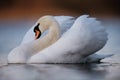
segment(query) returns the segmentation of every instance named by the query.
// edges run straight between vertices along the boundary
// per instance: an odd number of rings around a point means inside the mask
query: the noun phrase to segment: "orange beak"
[[[38,39],[40,36],[40,31],[36,30],[35,31],[35,39]]]

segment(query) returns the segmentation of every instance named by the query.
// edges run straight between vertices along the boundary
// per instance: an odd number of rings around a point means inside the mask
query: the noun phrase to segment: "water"
[[[119,37],[120,31],[120,20],[118,21],[108,21],[106,24],[107,32],[109,33],[108,37],[108,41],[105,47],[100,51],[97,53],[102,53],[104,54],[109,53],[113,53],[118,55],[116,57],[111,59],[110,63],[88,64],[7,64],[7,56],[10,51],[14,48],[19,45],[22,40],[23,37],[29,28],[33,25],[35,21],[27,20],[17,20],[15,21],[0,21],[0,80],[119,80],[120,76],[120,64],[115,64],[111,62],[114,61],[112,62],[116,61],[119,62],[120,60],[120,56],[119,51],[120,53],[120,45],[119,40],[120,42],[120,35]]]
[[[0,80],[119,80],[120,76],[120,65],[118,64],[111,64],[105,63],[97,64],[93,63],[95,64],[11,64],[4,66],[0,67]]]

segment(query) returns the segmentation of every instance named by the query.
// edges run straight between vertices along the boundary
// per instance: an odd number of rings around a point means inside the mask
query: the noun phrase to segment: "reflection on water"
[[[9,64],[5,66],[0,67],[0,80],[119,80],[120,76],[119,77],[120,71],[120,66],[117,64],[112,64],[103,63],[99,64]]]

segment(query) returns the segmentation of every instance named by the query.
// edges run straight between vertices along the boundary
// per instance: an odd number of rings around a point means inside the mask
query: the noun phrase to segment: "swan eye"
[[[35,39],[37,39],[41,36],[41,32],[39,28],[40,23],[38,23],[34,28],[35,35]]]

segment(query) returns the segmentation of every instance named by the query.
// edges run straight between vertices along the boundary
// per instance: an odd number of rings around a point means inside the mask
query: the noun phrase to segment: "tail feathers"
[[[84,34],[85,38],[86,41],[87,39],[86,44],[88,42],[87,48],[89,46],[91,50],[94,49],[94,51],[95,53],[96,52],[102,48],[103,48],[106,43],[108,39],[106,30],[104,26],[102,25],[100,21],[99,21],[95,18],[89,17],[89,15],[83,15],[79,17],[78,17],[73,25],[73,28],[76,28],[78,26],[81,31],[82,34]],[[82,37],[81,39],[83,39]],[[90,52],[92,53],[94,53],[92,52]]]
[[[87,57],[82,60],[81,59],[81,63],[87,63],[100,62],[102,59],[113,56],[115,54],[93,54]]]

